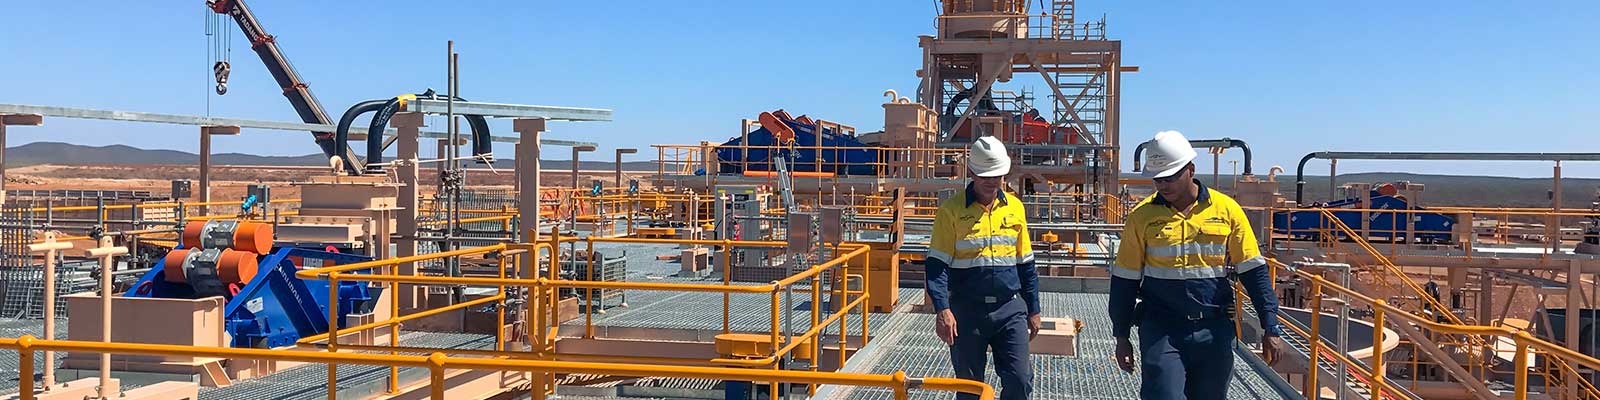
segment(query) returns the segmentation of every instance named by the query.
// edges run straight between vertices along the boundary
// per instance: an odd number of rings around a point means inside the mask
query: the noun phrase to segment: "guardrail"
[[[16,338],[0,338],[0,348],[15,350],[19,355],[19,376],[30,377],[19,381],[19,397],[24,400],[33,400],[37,396],[35,383],[32,378],[36,369],[34,351],[62,351],[169,356],[213,357],[327,364],[331,369],[336,364],[346,364],[425,368],[429,370],[430,399],[445,400],[445,377],[447,370],[481,370],[520,371],[545,374],[566,373],[646,377],[660,377],[801,383],[815,385],[841,385],[882,387],[894,390],[897,399],[908,399],[910,388],[977,394],[982,400],[993,400],[994,388],[981,382],[951,378],[910,378],[902,371],[891,375],[826,372],[650,365],[517,359],[453,357],[437,352],[427,356],[286,351],[269,349],[212,347],[126,343],[111,343],[37,339],[29,334]],[[330,399],[337,399],[337,386],[330,385],[327,392]]]
[[[1416,315],[1406,310],[1396,307],[1381,299],[1374,299],[1352,289],[1341,286],[1317,274],[1298,269],[1294,269],[1275,259],[1269,259],[1270,265],[1276,269],[1283,269],[1298,277],[1311,283],[1313,310],[1320,313],[1320,306],[1324,293],[1331,292],[1358,303],[1369,305],[1373,310],[1374,334],[1373,343],[1382,343],[1386,324],[1396,325],[1398,329],[1419,328],[1435,333],[1434,337],[1460,335],[1471,337],[1497,337],[1510,339],[1515,345],[1513,374],[1514,396],[1515,400],[1525,400],[1529,393],[1528,375],[1533,368],[1529,365],[1531,351],[1545,356],[1540,358],[1554,364],[1544,368],[1563,371],[1559,374],[1577,377],[1577,384],[1590,396],[1600,396],[1600,391],[1592,390],[1593,384],[1582,378],[1572,365],[1600,370],[1600,360],[1537,338],[1526,331],[1500,326],[1482,326],[1434,322],[1431,318]],[[1372,370],[1360,370],[1368,381],[1392,391],[1393,387],[1387,385],[1381,366],[1385,364],[1382,351],[1375,351]],[[1323,352],[1334,354],[1346,365],[1355,365],[1322,342],[1320,335],[1306,334],[1310,341],[1314,359]],[[1308,388],[1315,386],[1314,378],[1309,378]],[[1397,398],[1392,392],[1388,397]]]
[[[497,352],[398,347],[398,323],[481,304],[500,303],[506,299],[505,287],[524,287],[529,289],[528,315],[534,320],[530,338],[540,345],[533,354],[542,358],[608,359],[555,352],[554,333],[535,328],[553,325],[559,289],[585,290],[589,299],[597,289],[654,290],[723,293],[723,333],[731,333],[731,295],[736,294],[766,294],[770,296],[772,353],[765,357],[753,359],[730,358],[696,359],[630,356],[629,360],[680,364],[752,368],[779,367],[777,361],[805,344],[810,343],[810,368],[815,372],[820,355],[822,335],[826,327],[837,322],[841,346],[838,353],[841,366],[845,361],[848,333],[843,318],[852,313],[859,313],[861,325],[860,341],[863,345],[869,341],[869,295],[864,288],[870,287],[869,245],[847,244],[834,247],[835,258],[766,285],[732,285],[730,263],[732,249],[736,247],[784,248],[786,242],[713,240],[691,240],[587,237],[582,239],[552,235],[549,240],[533,244],[501,244],[422,255],[302,270],[295,274],[304,279],[327,279],[330,283],[330,298],[337,298],[338,281],[383,282],[395,294],[399,284],[492,286],[498,288],[497,295],[405,316],[399,314],[397,298],[391,297],[391,319],[331,331],[327,334],[301,339],[300,345],[324,345],[330,352],[342,348],[376,351],[419,351],[436,350],[448,353],[486,355],[505,355]],[[593,256],[588,259],[588,280],[563,280],[558,277],[559,257],[552,251],[547,276],[532,278],[507,278],[506,257],[500,257],[499,277],[449,277],[364,273],[380,269],[394,270],[399,264],[498,252],[519,257],[537,257],[540,250],[553,250],[557,244],[584,241],[592,255],[594,243],[688,244],[719,246],[724,273],[721,285],[674,283],[593,281]],[[824,318],[818,305],[811,308],[811,327],[800,335],[780,327],[780,317],[792,321],[780,309],[780,296],[802,282],[809,281],[811,304],[822,305],[822,273],[834,270],[833,294],[845,305]],[[336,338],[346,334],[384,327],[390,327],[390,347],[338,344]],[[594,307],[585,307],[584,337],[595,337]],[[863,291],[848,290],[850,280],[860,280]],[[397,384],[398,370],[391,367],[390,376],[391,387]],[[337,318],[337,303],[329,306],[330,320]],[[497,307],[499,324],[504,325],[504,307]],[[336,367],[329,366],[329,383],[335,382]],[[851,273],[849,264],[858,261],[860,273]],[[496,330],[497,349],[506,339]],[[542,381],[553,386],[553,376],[546,376]]]

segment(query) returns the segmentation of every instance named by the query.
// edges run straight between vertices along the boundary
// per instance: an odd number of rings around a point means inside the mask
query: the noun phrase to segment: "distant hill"
[[[1487,207],[1550,207],[1551,178],[1526,178],[1418,174],[1381,172],[1377,173],[1340,174],[1336,182],[1340,185],[1351,183],[1379,183],[1405,181],[1426,185],[1421,197],[1421,205],[1441,205]],[[1600,187],[1600,179],[1562,178],[1563,207],[1568,208],[1589,209]],[[1306,176],[1305,202],[1321,202],[1329,200],[1328,176]],[[1296,187],[1294,175],[1278,175],[1279,193],[1289,200],[1294,200]],[[1232,176],[1221,176],[1221,189],[1228,190],[1233,180]],[[1198,178],[1208,185],[1212,183],[1211,174],[1199,174]],[[1138,175],[1124,175],[1135,179]]]
[[[12,168],[44,164],[69,165],[103,165],[196,164],[199,158],[197,154],[172,150],[147,150],[124,145],[97,146],[87,146],[55,142],[36,142],[6,149],[5,167]],[[326,158],[318,153],[299,156],[264,156],[236,153],[220,153],[212,155],[212,162],[217,165],[304,166],[327,166]],[[623,162],[624,169],[631,171],[653,171],[657,169],[657,163],[649,161]],[[591,170],[614,169],[613,162],[595,161],[580,161],[580,169]],[[553,169],[571,169],[570,160],[543,160],[540,168]],[[512,168],[515,162],[510,159],[496,159],[495,168]]]

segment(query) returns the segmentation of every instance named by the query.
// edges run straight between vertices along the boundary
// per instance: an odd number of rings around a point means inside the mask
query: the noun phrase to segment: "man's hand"
[[[936,319],[936,332],[940,339],[948,345],[953,345],[957,334],[957,325],[956,320],[951,311],[947,309],[938,312]]]
[[[1267,335],[1262,337],[1262,351],[1267,360],[1269,365],[1275,365],[1279,360],[1283,350],[1288,346],[1278,335]]]
[[[1135,359],[1133,346],[1128,338],[1116,338],[1114,358],[1120,369],[1128,373],[1134,372],[1134,365]]]
[[[1030,341],[1037,337],[1037,336],[1042,329],[1042,318],[1041,314],[1036,313],[1030,315],[1028,319],[1028,326],[1030,333]]]

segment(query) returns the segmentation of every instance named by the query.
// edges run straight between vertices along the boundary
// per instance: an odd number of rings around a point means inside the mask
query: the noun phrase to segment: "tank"
[[[954,39],[966,39],[1021,38],[1025,36],[1027,31],[1027,4],[1020,0],[943,0],[943,12],[939,19],[941,24],[940,34],[941,38]]]

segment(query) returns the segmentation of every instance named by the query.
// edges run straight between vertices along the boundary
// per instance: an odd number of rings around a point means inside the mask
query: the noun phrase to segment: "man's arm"
[[[945,211],[941,208],[936,214],[930,245],[925,262],[925,284],[927,296],[936,313],[949,309],[948,268],[953,259],[955,245],[953,227]]]
[[[1238,260],[1234,266],[1241,283],[1254,306],[1265,334],[1273,336],[1281,336],[1281,327],[1277,318],[1278,300],[1274,292],[1266,259],[1261,254],[1251,226],[1241,207],[1235,206],[1230,209],[1233,228],[1233,232],[1228,241],[1229,260]]]
[[[1021,291],[1020,295],[1027,305],[1029,316],[1041,314],[1038,286],[1038,277],[1034,253],[1031,244],[1030,233],[1024,220],[1019,230],[1016,247],[1018,254],[1017,275],[1020,281]]]
[[[1134,311],[1142,274],[1145,247],[1140,233],[1142,229],[1137,221],[1127,221],[1122,232],[1116,257],[1111,267],[1111,284],[1108,310],[1112,323],[1113,336],[1120,339],[1129,339],[1134,321]]]
[[[1272,288],[1270,275],[1266,267],[1257,267],[1243,273],[1239,274],[1240,282],[1244,287],[1254,306],[1265,334],[1273,336],[1281,336],[1282,329],[1277,317],[1278,307],[1278,300]]]

